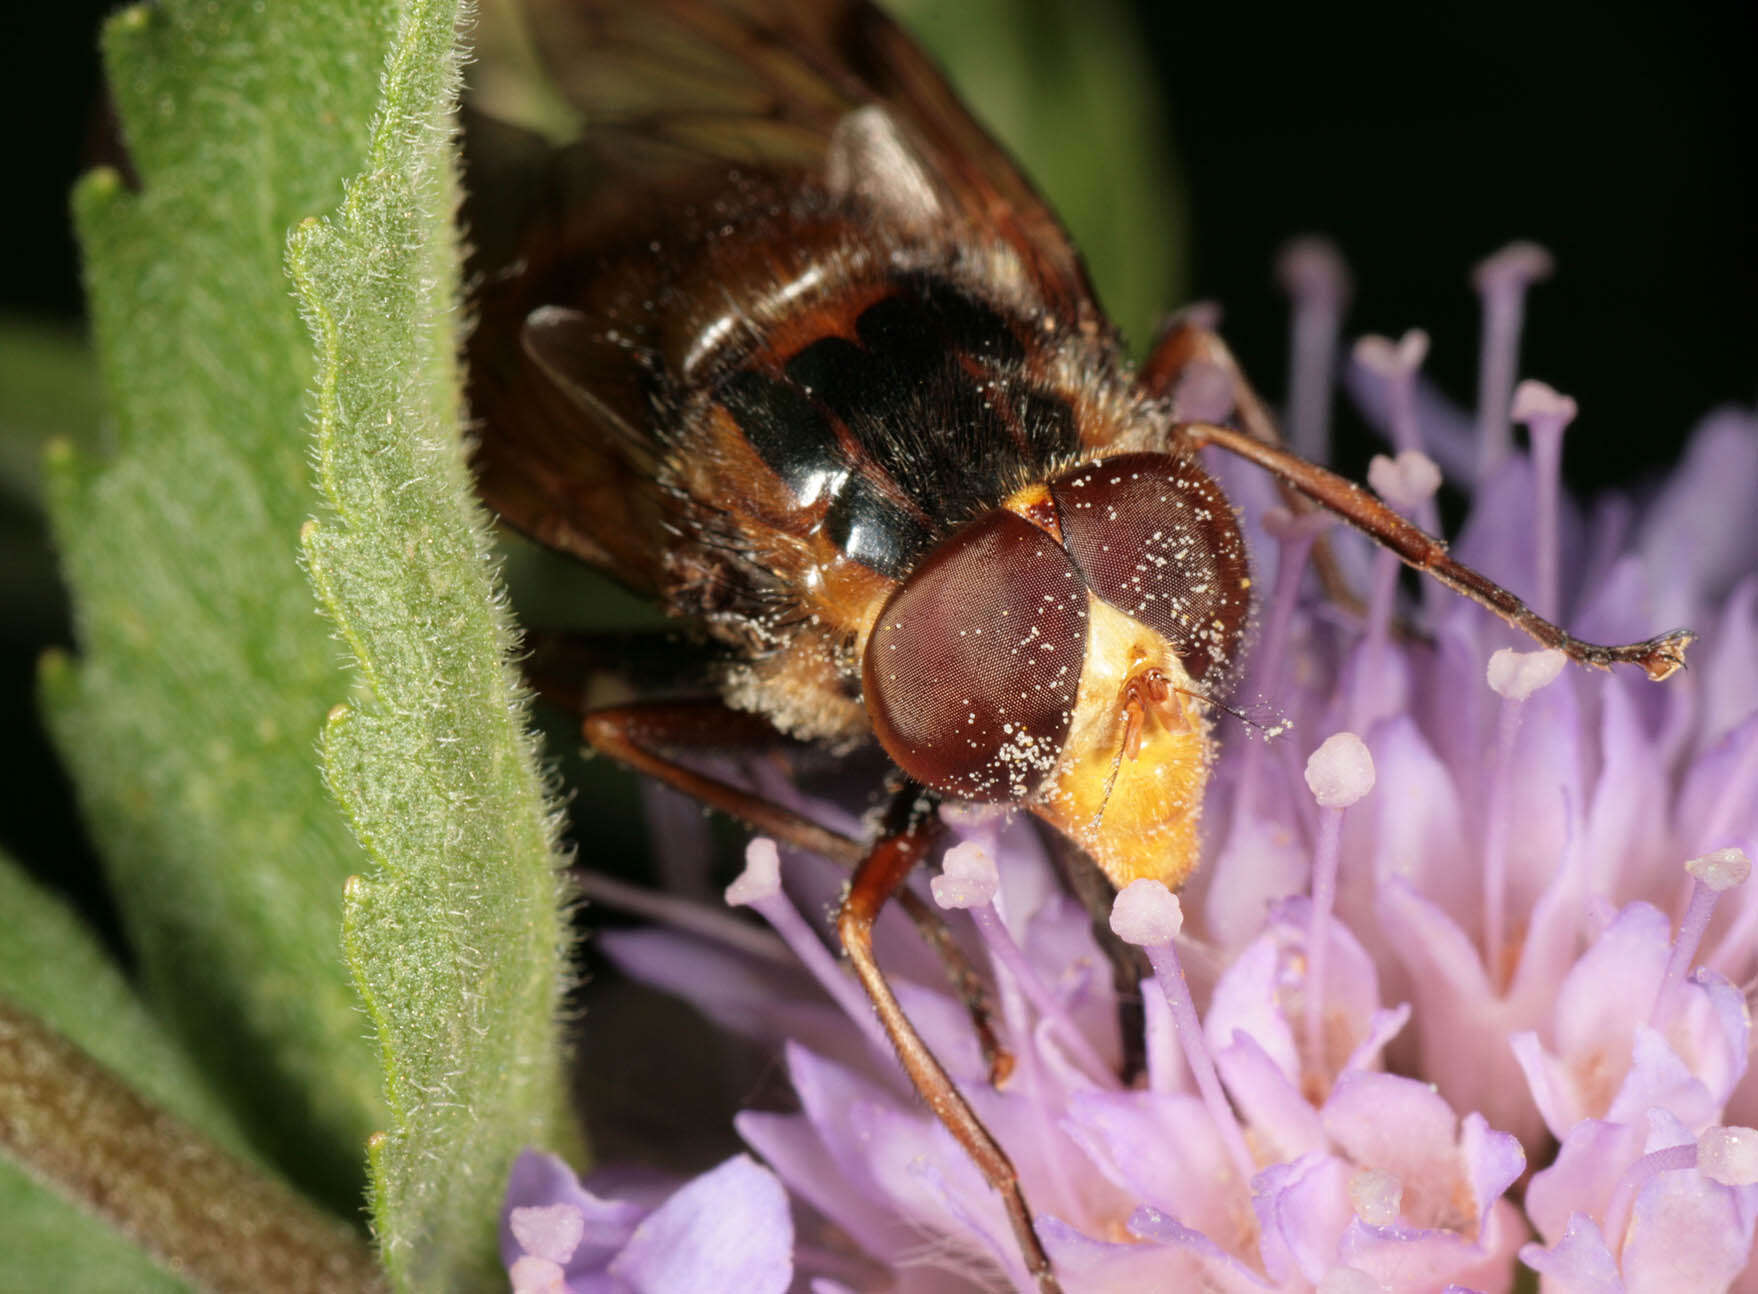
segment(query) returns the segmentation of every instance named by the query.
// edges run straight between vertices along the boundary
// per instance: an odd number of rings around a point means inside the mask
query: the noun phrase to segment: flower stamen
[[[1561,480],[1560,473],[1563,433],[1577,415],[1576,401],[1535,380],[1522,381],[1513,396],[1512,419],[1527,426],[1534,465],[1534,541],[1537,593],[1530,605],[1544,618],[1557,619],[1561,615],[1559,570],[1560,566],[1559,520]]]
[[[1690,897],[1649,1015],[1649,1024],[1659,1030],[1675,1009],[1678,989],[1699,947],[1720,896],[1728,890],[1745,882],[1751,873],[1751,863],[1739,848],[1724,848],[1691,860],[1684,865],[1692,880]]]
[[[1377,1169],[1361,1169],[1350,1178],[1348,1190],[1351,1204],[1358,1218],[1368,1226],[1387,1227],[1396,1224],[1400,1215],[1404,1185],[1396,1175]]]
[[[1739,1126],[1714,1126],[1699,1136],[1697,1147],[1697,1167],[1704,1176],[1721,1185],[1736,1187],[1758,1184],[1758,1130]]]
[[[1277,259],[1277,277],[1292,301],[1288,415],[1289,438],[1296,452],[1313,462],[1330,462],[1330,415],[1333,379],[1342,318],[1351,291],[1348,270],[1334,245],[1320,237],[1304,237],[1286,244]]]
[[[1510,400],[1516,379],[1526,293],[1531,285],[1550,276],[1554,263],[1548,251],[1534,243],[1521,241],[1509,244],[1477,264],[1471,278],[1483,302],[1477,417],[1479,460],[1477,479],[1481,486],[1511,451]]]
[[[1347,731],[1333,734],[1309,757],[1305,772],[1306,782],[1322,810],[1320,833],[1313,864],[1311,915],[1307,939],[1308,964],[1304,1026],[1311,1077],[1320,1094],[1328,1084],[1329,1076],[1325,1049],[1323,1005],[1331,919],[1334,911],[1343,813],[1371,790],[1376,776],[1370,751],[1356,734]]]
[[[867,999],[794,906],[781,887],[779,850],[774,840],[757,836],[746,846],[746,869],[724,891],[729,906],[750,906],[762,916],[824,990],[862,1032],[879,1053],[889,1059],[896,1055]]]
[[[949,848],[942,862],[942,872],[929,883],[934,899],[943,908],[962,908],[969,912],[988,951],[1002,987],[1004,1013],[1021,1038],[1029,1033],[1030,1023],[1021,1012],[1016,1021],[1012,1004],[1013,990],[1017,989],[1094,1083],[1115,1090],[1119,1080],[1037,974],[1003,920],[995,902],[999,887],[999,874],[992,854],[978,842],[968,841]],[[1029,1057],[1031,1047],[1021,1049]]]
[[[1408,454],[1420,454],[1424,449],[1416,403],[1416,382],[1429,348],[1429,337],[1422,329],[1408,330],[1396,343],[1384,337],[1367,335],[1357,342],[1353,354],[1356,364],[1381,381],[1386,396],[1387,428],[1392,445],[1401,462]],[[1387,500],[1431,533],[1439,533],[1438,510],[1430,498],[1412,500],[1408,508],[1398,499]],[[1378,491],[1381,485],[1370,476],[1370,481]]]
[[[1505,948],[1508,835],[1511,821],[1512,775],[1514,747],[1527,698],[1556,679],[1567,662],[1561,651],[1519,652],[1505,647],[1492,655],[1486,672],[1489,685],[1503,700],[1498,725],[1496,754],[1489,795],[1483,857],[1484,897],[1484,964],[1493,986],[1502,987],[1508,979],[1503,962]]]
[[[1278,549],[1275,580],[1268,611],[1252,663],[1257,688],[1271,709],[1280,707],[1290,681],[1284,666],[1302,578],[1316,540],[1335,520],[1331,514],[1317,511],[1295,514],[1277,507],[1264,514],[1264,529],[1277,541]],[[1256,816],[1265,748],[1262,743],[1248,743],[1234,804],[1233,829],[1237,831]]]
[[[1110,919],[1111,930],[1125,942],[1144,948],[1155,973],[1155,978],[1171,1012],[1184,1055],[1202,1099],[1244,1185],[1250,1182],[1257,1169],[1237,1120],[1224,1093],[1185,978],[1175,944],[1183,922],[1181,902],[1163,883],[1145,878],[1134,881],[1116,896]]]
[[[1386,676],[1384,658],[1389,641],[1402,562],[1392,550],[1382,547],[1375,554],[1369,608],[1363,641],[1358,654],[1352,698],[1351,726],[1361,730],[1396,707],[1396,699],[1381,685]],[[1443,478],[1437,464],[1419,449],[1405,448],[1394,457],[1375,455],[1367,473],[1370,485],[1394,509],[1434,532],[1439,526],[1434,499]],[[1421,595],[1426,599],[1437,585],[1424,581]],[[1375,689],[1377,705],[1369,706],[1370,689]]]
[[[1605,1239],[1615,1252],[1621,1253],[1635,1199],[1643,1187],[1660,1173],[1694,1169],[1698,1162],[1698,1146],[1694,1142],[1650,1152],[1637,1159],[1622,1175],[1606,1209]]]

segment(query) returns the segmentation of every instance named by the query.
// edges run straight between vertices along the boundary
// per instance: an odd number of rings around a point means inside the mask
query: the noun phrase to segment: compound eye
[[[1193,459],[1142,453],[1115,456],[1066,473],[1049,484],[1066,547],[1086,583],[1098,597],[1166,637],[1193,680],[1224,676],[1234,660],[1249,611],[1248,561],[1233,509],[1218,486]]]
[[[960,530],[936,547],[889,599],[869,639],[862,668],[866,702],[881,744],[904,771],[928,787],[965,799],[992,801],[1026,799],[1056,764],[1071,722],[1086,648],[1087,592],[1071,560],[1051,536],[1014,514],[997,510]]]

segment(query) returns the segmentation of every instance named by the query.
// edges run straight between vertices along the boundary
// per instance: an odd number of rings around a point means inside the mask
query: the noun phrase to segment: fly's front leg
[[[1262,444],[1282,451],[1286,444],[1274,416],[1253,388],[1225,341],[1213,330],[1189,315],[1173,318],[1159,338],[1138,375],[1139,383],[1152,395],[1172,402],[1185,378],[1204,366],[1220,373],[1227,384],[1234,417],[1247,435]],[[1330,602],[1357,614],[1365,610],[1365,602],[1350,585],[1330,546],[1321,535],[1312,549],[1310,561]],[[1291,483],[1278,475],[1277,486],[1285,506],[1297,513],[1313,510],[1315,503]]]
[[[748,750],[775,746],[780,737],[774,728],[756,716],[710,700],[638,703],[588,712],[583,721],[584,738],[596,750],[790,846],[817,854],[854,869],[869,855],[864,843],[829,829],[780,804],[692,768],[665,752],[684,750]],[[898,896],[900,906],[938,956],[948,978],[968,1012],[993,1083],[1000,1086],[1014,1069],[1015,1058],[1003,1045],[994,1024],[995,1008],[986,982],[947,927],[941,914],[917,892],[905,889]]]
[[[860,863],[836,923],[841,942],[910,1080],[937,1117],[971,1157],[992,1187],[1000,1194],[1021,1253],[1041,1294],[1058,1294],[1060,1288],[1038,1235],[1012,1162],[975,1113],[910,1022],[875,959],[872,943],[873,925],[887,900],[902,890],[906,878],[931,847],[932,834],[923,822],[883,836]]]
[[[1607,646],[1577,640],[1553,623],[1537,615],[1512,593],[1449,556],[1446,543],[1422,530],[1351,481],[1248,434],[1222,426],[1194,423],[1180,426],[1177,436],[1192,449],[1211,444],[1251,461],[1394,552],[1404,562],[1481,605],[1545,647],[1558,650],[1579,663],[1605,669],[1621,663],[1637,664],[1654,680],[1662,680],[1684,666],[1684,652],[1696,635],[1690,630],[1679,629],[1641,643]]]
[[[1228,386],[1233,410],[1241,427],[1254,438],[1270,445],[1281,446],[1285,443],[1273,415],[1246,378],[1234,355],[1219,334],[1188,314],[1171,320],[1145,361],[1138,376],[1139,383],[1154,397],[1170,400],[1176,396],[1180,383],[1202,364],[1220,372]],[[1306,507],[1303,499],[1296,506]]]

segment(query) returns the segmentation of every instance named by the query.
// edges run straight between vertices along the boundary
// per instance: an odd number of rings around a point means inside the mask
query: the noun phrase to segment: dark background
[[[1271,390],[1281,372],[1284,319],[1268,273],[1275,248],[1293,232],[1324,231],[1340,241],[1356,272],[1355,328],[1393,332],[1419,324],[1435,335],[1433,370],[1452,391],[1470,393],[1477,318],[1465,277],[1473,261],[1511,237],[1535,238],[1556,252],[1561,272],[1532,302],[1527,368],[1578,397],[1593,421],[1594,450],[1574,454],[1583,484],[1622,481],[1666,459],[1682,428],[1714,402],[1753,399],[1758,365],[1758,211],[1752,192],[1758,149],[1754,88],[1758,9],[1747,0],[1710,0],[1666,9],[1638,0],[1489,0],[1469,5],[1256,5],[1136,0],[1145,41],[1163,80],[1192,210],[1191,277],[1197,294],[1226,302],[1228,335]],[[8,6],[0,30],[12,62],[0,86],[10,127],[0,311],[76,319],[80,310],[76,260],[65,211],[96,91],[95,28],[108,3],[66,0],[59,4]]]
[[[1752,191],[1758,150],[1753,74],[1758,47],[1758,7],[1749,0],[1714,0],[1668,7],[1628,0],[1537,0],[1533,3],[1231,5],[1142,1],[1156,67],[1163,68],[1193,210],[1192,268],[1196,293],[1226,301],[1228,337],[1267,386],[1279,380],[1285,325],[1277,295],[1263,290],[1271,251],[1290,231],[1321,230],[1337,239],[1356,271],[1351,330],[1392,333],[1420,325],[1435,338],[1428,369],[1456,398],[1473,396],[1478,319],[1465,277],[1476,259],[1512,238],[1531,238],[1553,250],[1559,272],[1530,299],[1523,370],[1578,398],[1583,414],[1567,451],[1570,477],[1583,488],[1628,482],[1670,460],[1691,423],[1714,404],[1758,394],[1758,209]]]
[[[1275,249],[1291,234],[1323,230],[1343,246],[1357,278],[1350,330],[1395,333],[1419,324],[1435,337],[1429,371],[1457,398],[1472,394],[1478,318],[1466,275],[1475,260],[1512,237],[1532,237],[1555,251],[1561,270],[1531,300],[1524,369],[1580,399],[1584,418],[1569,443],[1569,474],[1582,487],[1634,482],[1673,457],[1694,419],[1718,402],[1753,400],[1758,366],[1758,216],[1752,193],[1758,138],[1751,81],[1758,31],[1752,0],[1719,0],[1666,10],[1632,0],[1438,6],[1401,4],[1270,6],[1139,0],[1145,39],[1163,80],[1191,207],[1190,280],[1196,294],[1226,303],[1228,336],[1267,391],[1280,387],[1287,323],[1269,274]],[[97,93],[95,31],[106,2],[10,5],[0,19],[0,46],[12,54],[0,91],[10,129],[0,313],[78,322],[78,269],[65,211]],[[62,784],[37,730],[31,689],[35,658],[47,642],[68,642],[64,607],[49,596],[0,616],[0,729],[6,733],[7,794],[0,796],[0,844],[28,862],[62,870],[77,832]],[[1357,467],[1365,446],[1343,426],[1342,465]]]

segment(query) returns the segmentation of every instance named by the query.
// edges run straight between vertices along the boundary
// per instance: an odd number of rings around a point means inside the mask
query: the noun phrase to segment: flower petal
[[[1522,1261],[1546,1278],[1546,1290],[1555,1289],[1560,1294],[1626,1294],[1617,1263],[1592,1217],[1578,1213],[1571,1215],[1559,1243],[1552,1250],[1529,1244],[1519,1251]]]
[[[1266,1155],[1278,1161],[1291,1161],[1304,1154],[1324,1149],[1327,1144],[1321,1119],[1291,1077],[1278,1066],[1252,1035],[1235,1032],[1231,1045],[1214,1053],[1217,1067],[1233,1100],[1250,1132],[1261,1159]]]
[[[1253,1183],[1253,1207],[1259,1221],[1261,1254],[1267,1270],[1280,1283],[1296,1275],[1315,1284],[1337,1263],[1340,1239],[1354,1219],[1348,1186],[1356,1169],[1333,1155],[1307,1154],[1289,1162],[1275,1163],[1258,1174]]]
[[[1554,1245],[1561,1245],[1575,1217],[1603,1217],[1618,1182],[1630,1165],[1643,1153],[1645,1126],[1584,1119],[1569,1129],[1552,1163],[1534,1176],[1526,1191],[1526,1211],[1541,1236]]]
[[[1695,1170],[1660,1172],[1642,1188],[1637,1197],[1620,1258],[1624,1281],[1631,1294],[1717,1290],[1726,1288],[1746,1265],[1752,1248],[1754,1188],[1731,1188],[1710,1181]]]
[[[627,1282],[637,1294],[722,1294],[734,1290],[756,1294],[785,1294],[793,1275],[793,1227],[785,1190],[772,1172],[741,1154],[685,1185],[637,1227],[625,1248],[609,1263],[608,1273]]]
[[[515,1211],[563,1205],[575,1211],[581,1220],[581,1235],[566,1258],[560,1259],[551,1254],[539,1254],[548,1261],[565,1261],[576,1271],[602,1264],[625,1243],[648,1210],[640,1204],[602,1198],[583,1189],[571,1168],[557,1156],[526,1148],[517,1158],[510,1173],[500,1229],[500,1244],[503,1263],[510,1268],[526,1252],[511,1222]]]

